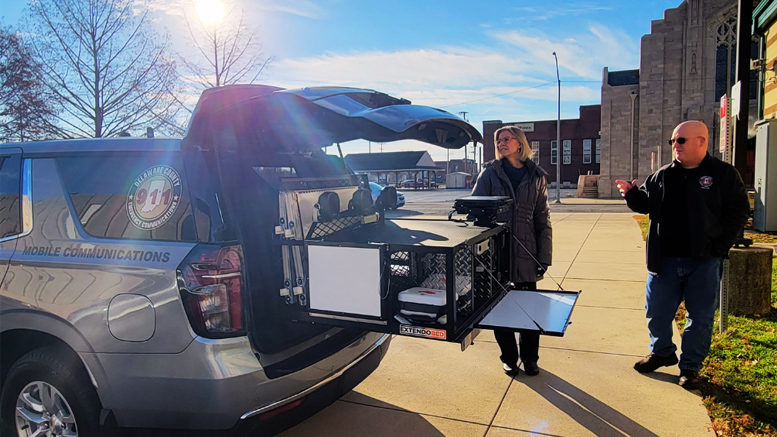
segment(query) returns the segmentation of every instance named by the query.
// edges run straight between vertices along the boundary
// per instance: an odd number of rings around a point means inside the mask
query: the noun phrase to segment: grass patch
[[[777,260],[773,260],[771,301],[773,310],[768,314],[761,317],[745,317],[729,316],[729,331],[713,335],[711,349],[700,375],[703,381],[702,390],[707,408],[718,436],[777,436],[777,352]]]
[[[701,389],[714,430],[718,436],[777,436],[777,259],[774,259],[772,269],[771,312],[761,317],[745,317],[729,316],[729,330],[719,335],[717,321],[710,352],[700,373],[703,382]],[[758,233],[748,230],[745,235],[758,243],[777,243],[777,235]],[[686,321],[684,304],[680,304],[675,317],[678,328],[682,333]],[[638,222],[645,240],[649,222],[647,215],[634,215],[634,219]]]
[[[764,233],[760,233],[754,230],[753,229],[753,222],[751,217],[745,227],[745,237],[748,237],[752,239],[754,243],[777,243],[777,233],[773,232]]]
[[[750,414],[740,409],[733,407],[728,404],[718,401],[713,396],[708,396],[703,399],[703,403],[707,409],[712,422],[712,426],[717,436],[775,436],[775,427],[769,424],[757,420]]]
[[[745,237],[752,238],[754,243],[766,243],[768,244],[773,243],[777,243],[777,235],[764,233],[749,232],[745,232]]]
[[[677,329],[681,335],[687,322],[686,317],[687,312],[685,307],[685,303],[681,302],[676,312],[674,319],[676,323]]]
[[[772,308],[777,307],[777,259],[773,260],[772,275],[772,280],[771,284],[772,288],[771,298]]]
[[[648,215],[636,215],[632,217],[637,221],[637,222],[640,227],[642,234],[643,240],[646,240],[646,238],[649,228],[649,219]]]

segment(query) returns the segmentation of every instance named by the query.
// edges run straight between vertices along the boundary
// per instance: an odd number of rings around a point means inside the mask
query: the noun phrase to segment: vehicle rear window
[[[92,236],[108,238],[186,241],[197,241],[196,233],[182,161],[178,154],[145,154],[141,156],[99,156],[58,158],[58,163],[61,174],[81,224],[86,232]]]
[[[20,233],[20,208],[19,204],[20,196],[20,159],[18,155],[12,155],[8,156],[0,156],[0,238],[9,237]]]

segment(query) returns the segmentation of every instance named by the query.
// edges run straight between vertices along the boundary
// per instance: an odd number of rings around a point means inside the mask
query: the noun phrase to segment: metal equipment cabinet
[[[388,219],[383,222],[332,234],[315,241],[304,241],[308,267],[308,307],[299,307],[298,320],[462,343],[462,349],[470,344],[475,328],[507,327],[516,330],[539,330],[542,334],[563,335],[577,297],[577,292],[524,292],[510,291],[509,271],[510,261],[509,231],[502,224],[491,228],[473,226],[471,222],[436,219]],[[414,287],[445,290],[443,317],[426,323],[411,322],[402,314],[399,293]],[[532,307],[537,314],[528,314],[524,306]],[[554,327],[545,330],[542,325]]]

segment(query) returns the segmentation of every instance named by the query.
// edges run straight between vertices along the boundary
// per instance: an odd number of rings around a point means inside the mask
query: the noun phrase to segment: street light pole
[[[465,143],[464,148],[464,172],[466,173],[468,169],[468,168],[467,159],[468,161],[467,152],[467,146]],[[464,121],[467,122],[467,118],[466,117],[467,111],[461,111],[459,113]]]
[[[556,199],[555,203],[561,203],[560,199],[561,169],[561,157],[562,153],[560,129],[560,97],[561,85],[558,66],[558,60],[556,52],[554,50],[553,54],[555,61],[557,74],[558,90],[558,106],[557,129],[557,152],[556,175]]]

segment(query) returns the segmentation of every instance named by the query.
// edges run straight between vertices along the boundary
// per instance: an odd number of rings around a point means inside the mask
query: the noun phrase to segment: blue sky
[[[222,0],[244,11],[263,43],[264,53],[275,58],[258,82],[289,88],[324,85],[349,86],[370,88],[456,113],[466,111],[468,120],[481,131],[483,120],[522,121],[552,120],[556,118],[557,102],[556,74],[553,51],[557,51],[561,80],[561,118],[577,118],[579,105],[599,104],[602,69],[605,65],[611,70],[638,69],[640,38],[649,32],[651,20],[662,19],[664,9],[678,7],[682,0],[626,1],[538,1],[380,0]],[[181,11],[191,8],[192,0],[158,0],[149,3],[157,30],[172,34],[175,50],[186,52]],[[0,0],[2,24],[15,26],[19,21],[26,2],[18,0]],[[427,149],[437,161],[446,159],[446,150],[410,142],[383,144],[383,151]],[[344,153],[368,151],[367,143],[358,142],[343,146]],[[451,151],[451,158],[463,158],[463,151]],[[372,151],[380,150],[380,145],[372,144]]]

